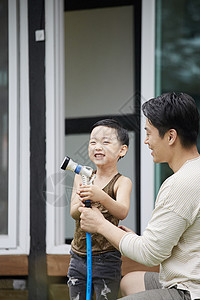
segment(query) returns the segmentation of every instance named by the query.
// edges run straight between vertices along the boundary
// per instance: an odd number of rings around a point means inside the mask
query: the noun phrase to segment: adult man
[[[154,273],[145,273],[141,272],[127,274],[122,280],[121,286],[123,295],[131,295],[124,298],[137,300],[142,299],[154,300],[159,299],[167,300],[178,299],[200,299],[200,184],[200,156],[196,146],[199,127],[199,115],[194,101],[188,94],[182,94],[168,93],[156,98],[151,99],[143,104],[142,110],[147,119],[145,129],[147,134],[144,142],[152,150],[151,154],[155,163],[167,162],[175,173],[165,181],[161,187],[157,197],[154,210],[150,221],[142,236],[137,235],[126,228],[123,230],[114,226],[104,219],[98,211],[93,209],[87,210],[81,207],[81,225],[84,230],[92,232],[98,232],[107,238],[115,247],[120,249],[121,253],[145,265],[152,266],[160,264],[160,270],[159,277]]]

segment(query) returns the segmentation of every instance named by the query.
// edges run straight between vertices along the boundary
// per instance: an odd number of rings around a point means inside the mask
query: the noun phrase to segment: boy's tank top
[[[80,224],[80,219],[76,220],[76,224],[74,238],[71,244],[71,247],[74,252],[82,256],[83,256],[87,255],[86,242],[86,232],[81,229]],[[102,235],[96,233],[92,233],[91,235],[92,249],[92,253],[93,255],[110,251],[116,251],[116,247],[115,249]],[[92,205],[98,208],[107,220],[114,224],[114,225],[118,226],[119,221],[116,217],[112,216],[106,208],[98,202],[93,202],[93,204]],[[110,197],[116,200],[116,198],[114,192],[114,185],[117,180],[121,175],[121,174],[117,173],[111,180],[103,189],[103,191],[107,193]]]

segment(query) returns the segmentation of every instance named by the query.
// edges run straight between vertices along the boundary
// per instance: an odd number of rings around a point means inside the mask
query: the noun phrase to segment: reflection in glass
[[[0,26],[1,30],[0,31],[0,234],[8,234],[8,79],[8,19],[8,0],[0,0]]]
[[[175,91],[176,92],[184,92],[192,96],[195,100],[200,112],[200,86],[199,82],[200,74],[200,30],[200,0],[187,1],[189,0],[178,1],[170,0],[166,1],[158,0],[156,2],[156,96],[162,93]],[[159,165],[161,166],[156,165],[156,192],[160,185],[172,172],[166,164]],[[200,151],[200,136],[198,142],[198,148]]]

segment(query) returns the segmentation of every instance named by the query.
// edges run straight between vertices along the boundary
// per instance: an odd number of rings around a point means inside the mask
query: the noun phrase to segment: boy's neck
[[[118,173],[117,167],[115,166],[110,167],[100,166],[101,167],[97,167],[97,171],[96,173],[98,177],[110,178],[111,177]]]

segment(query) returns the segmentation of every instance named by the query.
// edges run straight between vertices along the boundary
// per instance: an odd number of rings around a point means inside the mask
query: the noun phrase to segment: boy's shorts
[[[94,291],[96,295],[96,300],[100,300],[104,299],[111,300],[116,300],[118,296],[118,292],[121,278],[121,255],[119,251],[114,251],[112,252],[108,252],[95,255],[92,256],[92,295]],[[86,289],[87,281],[87,257],[82,257],[71,251],[71,259],[68,271],[68,285],[69,289],[70,299],[74,299],[85,300]]]
[[[137,293],[138,294],[130,295],[122,298],[120,299],[129,300],[191,300],[190,293],[187,291],[176,289],[175,287],[167,289],[162,289],[162,287],[159,281],[159,274],[155,272],[146,272],[144,276],[145,289],[147,289],[143,292]]]

